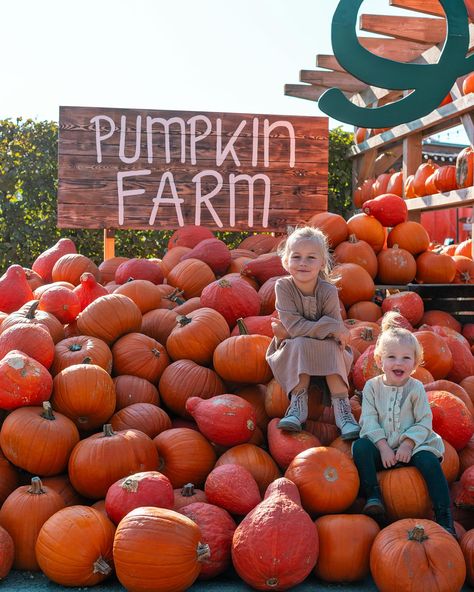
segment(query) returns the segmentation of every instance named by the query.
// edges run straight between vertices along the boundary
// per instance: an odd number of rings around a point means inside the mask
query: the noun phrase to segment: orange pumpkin
[[[415,256],[427,250],[430,242],[429,236],[425,228],[420,223],[413,221],[407,221],[399,224],[392,228],[387,237],[387,247],[393,247],[396,243],[401,248],[406,250]]]
[[[229,326],[226,320],[218,311],[208,307],[202,307],[185,315],[178,315],[176,324],[166,341],[166,348],[172,360],[188,359],[202,365],[207,365],[211,363],[214,351],[219,344],[230,336]]]
[[[141,326],[142,316],[139,308],[131,299],[124,295],[120,294],[110,294],[98,298],[86,307],[77,317],[77,326],[82,335],[89,335],[101,339],[110,345],[117,340],[120,336],[130,332],[139,331]]]
[[[349,234],[346,221],[341,215],[330,212],[319,212],[311,217],[308,221],[307,225],[318,228],[324,232],[327,236],[330,248],[334,249],[338,244],[345,240]]]
[[[419,283],[433,284],[440,283],[452,283],[456,274],[456,266],[452,258],[448,255],[439,254],[432,251],[427,251],[420,254],[416,261],[417,268],[416,275],[416,281]]]
[[[365,579],[369,574],[370,568],[369,564],[370,550],[375,538],[380,531],[378,524],[371,517],[360,514],[333,514],[319,517],[315,522],[317,528],[320,546],[318,560],[314,572],[317,577],[326,582],[355,582]],[[344,545],[340,544],[342,531],[344,535]]]
[[[303,506],[310,514],[321,514],[343,512],[355,501],[359,488],[359,477],[354,463],[342,452],[334,448],[321,446],[315,448],[311,448],[298,454],[293,460],[286,471],[284,476],[296,484],[300,493]]]
[[[114,374],[119,375],[124,374],[138,376],[154,383],[159,380],[165,368],[169,365],[170,361],[167,351],[163,345],[154,339],[141,333],[131,332],[119,338],[112,347],[113,363]]]
[[[128,257],[123,257],[120,256],[116,257],[112,257],[103,261],[98,268],[100,272],[102,284],[106,284],[113,281],[115,277],[115,273],[120,264],[128,260]]]
[[[33,474],[44,476],[54,475],[62,472],[66,469],[70,453],[79,440],[78,430],[72,421],[59,413],[54,414],[49,402],[45,402],[42,407],[29,406],[15,410],[6,417],[0,433],[0,445],[6,457],[15,465]]]
[[[423,365],[433,376],[435,380],[441,379],[446,377],[451,369],[453,364],[452,355],[447,343],[445,339],[431,331],[420,330],[415,332],[415,336],[423,348]]]
[[[385,242],[386,234],[385,228],[383,226],[377,219],[369,215],[363,213],[352,216],[347,222],[348,229],[350,235],[354,234],[358,239],[367,242],[373,249],[376,254],[383,248]]]
[[[371,300],[375,292],[375,286],[373,280],[367,271],[359,265],[352,263],[343,263],[334,267],[331,273],[331,277],[335,279],[335,284],[339,291],[339,296],[346,307],[350,307],[357,302],[362,301]]]
[[[114,431],[120,431],[130,429],[136,429],[141,431],[153,439],[153,438],[166,429],[170,429],[172,425],[171,420],[167,413],[161,408],[150,403],[134,403],[125,407],[117,412],[110,418],[110,422]]]
[[[397,521],[383,529],[375,538],[370,554],[370,570],[378,590],[382,592],[391,592],[395,589],[404,590],[429,590],[438,589],[447,592],[457,592],[462,588],[466,574],[466,566],[462,552],[455,538],[440,526],[432,521],[418,518],[409,518]]]
[[[168,284],[181,290],[185,298],[191,298],[196,296],[200,296],[205,287],[216,279],[213,271],[207,264],[200,260],[191,258],[180,262],[168,272],[167,280]]]
[[[155,470],[158,465],[158,454],[152,440],[142,432],[133,429],[114,433],[109,423],[105,424],[102,433],[94,434],[80,441],[74,448],[69,459],[68,470],[71,483],[75,490],[86,497],[97,500],[104,498],[110,485],[122,477],[139,471]]]
[[[117,527],[113,545],[113,557],[117,576],[121,584],[130,592],[150,590],[175,592],[188,589],[198,577],[201,569],[201,562],[210,556],[209,546],[200,543],[201,533],[197,524],[189,518],[172,510],[152,507],[140,507],[127,514]],[[129,569],[131,565],[135,566],[133,570]]]
[[[204,484],[207,476],[214,467],[216,460],[216,454],[211,444],[200,432],[187,428],[172,428],[162,432],[153,439],[160,461],[158,469],[161,473],[168,477],[174,488],[181,487],[190,481],[198,486]]]
[[[115,412],[129,405],[137,403],[149,403],[155,405],[160,405],[160,399],[158,389],[152,383],[145,379],[136,376],[126,375],[121,375],[113,379],[116,395],[116,403]]]
[[[88,587],[99,583],[106,579],[112,573],[113,559],[112,550],[115,531],[115,527],[107,517],[96,509],[84,506],[73,506],[58,511],[44,523],[38,536],[36,547],[36,552],[39,565],[44,574],[52,581],[62,586]]]
[[[429,518],[431,515],[431,502],[426,484],[420,472],[414,467],[403,467],[399,468],[380,471],[378,474],[379,482],[382,493],[388,519],[393,521],[405,518]]]
[[[334,251],[334,261],[339,264],[344,263],[356,263],[365,269],[374,280],[377,272],[377,259],[373,249],[368,243],[363,240],[360,240],[353,234],[349,236],[348,241],[344,241],[339,244]]]
[[[92,274],[99,283],[101,278],[99,269],[95,263],[90,259],[83,255],[75,253],[70,253],[61,256],[53,266],[51,274],[53,282],[62,281],[69,282],[75,286],[80,285],[80,279],[82,274],[88,272]]]
[[[386,284],[405,285],[411,282],[415,277],[417,269],[417,265],[414,256],[408,251],[395,244],[393,247],[381,250],[377,255],[378,269],[377,275],[381,284]]]
[[[38,535],[42,526],[46,520],[58,511],[64,508],[65,504],[61,496],[53,490],[43,486],[39,477],[32,477],[30,485],[21,486],[16,489],[7,497],[0,510],[0,524],[10,535],[13,539],[15,550],[14,569],[36,571],[40,569],[35,552],[35,546]]]
[[[414,175],[413,185],[415,194],[417,197],[421,197],[427,195],[426,190],[426,182],[429,176],[433,174],[439,167],[435,164],[429,159],[426,163],[422,163],[417,169]]]
[[[90,358],[92,364],[99,366],[110,374],[112,370],[112,352],[106,343],[102,340],[98,338],[84,335],[78,335],[59,341],[55,347],[54,360],[51,368],[51,372],[54,376],[66,368],[73,365],[81,363],[86,358]]]
[[[114,290],[114,294],[122,294],[129,297],[133,301],[136,303],[142,314],[144,314],[149,311],[160,307],[161,301],[161,291],[157,284],[145,279],[137,279],[135,280],[127,281]]]
[[[223,394],[226,390],[222,381],[216,372],[212,369],[201,366],[191,360],[182,359],[171,363],[164,371],[160,379],[159,386],[159,390],[161,398],[166,408],[183,418],[191,418],[190,414],[185,410],[185,406],[187,399],[193,396],[198,396],[206,399],[219,394]]]

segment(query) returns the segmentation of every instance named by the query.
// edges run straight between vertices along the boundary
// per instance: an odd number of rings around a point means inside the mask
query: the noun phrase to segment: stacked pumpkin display
[[[184,227],[175,232],[161,261],[117,257],[97,264],[77,253],[73,242],[64,238],[35,261],[30,271],[13,264],[0,279],[0,406],[4,415],[0,433],[0,536],[4,551],[0,577],[6,577],[10,568],[43,571],[49,579],[63,586],[93,586],[114,572],[127,590],[181,591],[198,579],[214,578],[231,567],[254,589],[285,590],[311,577],[331,582],[352,582],[372,574],[380,590],[393,590],[393,579],[429,588],[434,577],[442,590],[460,590],[467,573],[472,584],[473,544],[474,398],[473,325],[462,326],[448,313],[424,310],[422,298],[411,292],[392,294],[376,305],[374,279],[395,264],[385,264],[383,257],[396,261],[402,250],[414,257],[427,250],[415,247],[418,225],[402,220],[398,203],[373,200],[369,210],[346,222],[334,214],[319,214],[309,221],[326,231],[335,255],[342,313],[350,330],[355,361],[351,374],[353,411],[360,414],[360,392],[366,380],[378,373],[373,360],[373,345],[380,330],[379,321],[386,310],[398,309],[425,349],[425,365],[416,374],[425,384],[434,414],[434,426],[446,442],[446,453],[442,466],[451,485],[461,545],[432,521],[426,486],[415,468],[392,469],[379,476],[391,523],[382,530],[373,519],[360,514],[359,481],[348,443],[340,440],[331,409],[322,405],[322,392],[312,386],[308,420],[302,433],[288,433],[275,428],[287,407],[287,397],[273,377],[265,359],[275,307],[274,281],[285,273],[276,250],[280,237],[251,235],[232,251],[204,227]],[[400,553],[414,559],[391,575]],[[391,231],[386,242],[385,227],[376,214],[389,217]],[[415,553],[414,546],[430,557],[429,569]]]

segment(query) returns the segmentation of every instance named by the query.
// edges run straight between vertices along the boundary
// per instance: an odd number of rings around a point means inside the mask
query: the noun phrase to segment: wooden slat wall
[[[163,173],[172,174],[178,196],[182,200],[181,209],[185,224],[196,224],[196,184],[192,178],[203,171],[214,171],[221,176],[223,185],[218,194],[210,199],[221,227],[204,203],[199,209],[201,214],[200,224],[222,230],[249,230],[249,185],[242,181],[235,184],[235,224],[231,223],[229,175],[265,175],[270,179],[271,189],[268,225],[263,225],[264,182],[257,180],[254,186],[253,230],[286,232],[286,226],[304,222],[317,211],[325,211],[327,206],[328,118],[243,114],[62,107],[60,112],[59,155],[58,226],[73,228],[119,228],[152,229],[176,228],[179,223],[175,204],[160,203],[154,224],[149,223]],[[178,125],[172,125],[169,130],[170,163],[165,161],[165,130],[158,124],[154,125],[152,163],[148,162],[146,116],[168,119],[179,117],[186,121],[196,115],[206,116],[212,123],[212,133],[196,143],[196,164],[191,163],[190,151],[191,129],[186,125],[183,139]],[[281,126],[269,133],[269,165],[264,167],[264,141],[263,128],[265,118],[270,124],[280,121],[291,122],[295,136],[295,164],[290,166],[290,142],[287,130]],[[95,127],[91,119],[97,115],[110,117],[117,128],[111,137],[101,142],[102,161],[98,163]],[[146,175],[132,175],[124,181],[124,190],[143,190],[142,194],[123,198],[124,218],[122,226],[118,217],[118,172],[151,171]],[[121,115],[126,117],[124,155],[130,159],[135,155],[137,115],[142,117],[138,159],[132,163],[125,163],[119,157]],[[224,149],[243,120],[247,123],[233,145],[239,162],[229,153],[221,165],[216,162],[217,141],[221,141]],[[202,195],[212,192],[218,181],[210,175],[202,177]],[[104,120],[99,133],[105,135],[110,129],[109,123]],[[222,119],[222,135],[217,137],[217,118]],[[161,198],[171,198],[169,182]],[[253,118],[258,118],[259,127],[254,138]],[[204,131],[204,123],[198,122],[197,136]],[[182,139],[186,148],[182,162]]]

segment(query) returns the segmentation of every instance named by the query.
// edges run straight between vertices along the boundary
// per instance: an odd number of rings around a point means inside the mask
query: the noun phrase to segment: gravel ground
[[[114,578],[103,584],[88,588],[84,587],[67,588],[50,582],[43,574],[37,573],[12,571],[9,575],[0,585],[3,592],[52,592],[62,590],[79,591],[90,590],[96,592],[125,592],[125,588]],[[370,578],[360,583],[348,585],[340,584],[326,584],[309,575],[305,582],[291,589],[296,592],[330,592],[377,592],[377,588]],[[215,580],[204,582],[198,581],[187,590],[193,592],[247,592],[253,589],[244,583],[232,572]],[[473,590],[465,585],[461,591],[468,592]]]

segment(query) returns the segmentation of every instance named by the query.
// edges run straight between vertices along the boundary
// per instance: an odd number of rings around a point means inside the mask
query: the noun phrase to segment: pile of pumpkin
[[[204,227],[182,227],[173,234],[163,259],[112,258],[97,264],[77,252],[73,241],[64,238],[37,258],[30,270],[13,264],[0,279],[0,450],[0,577],[6,577],[10,568],[43,572],[52,581],[65,586],[93,586],[113,573],[130,592],[186,590],[197,578],[210,580],[232,568],[253,589],[285,590],[311,577],[330,582],[352,582],[372,575],[379,590],[414,589],[460,590],[466,578],[474,584],[474,399],[473,324],[460,325],[449,313],[424,310],[422,299],[413,291],[389,294],[380,305],[372,302],[374,287],[371,275],[357,263],[340,263],[336,269],[343,313],[356,359],[351,374],[351,405],[356,416],[360,415],[360,393],[367,379],[379,373],[372,356],[381,316],[388,310],[398,310],[424,347],[425,362],[415,375],[426,384],[436,429],[445,440],[446,452],[442,465],[452,491],[458,541],[433,522],[426,485],[415,467],[392,469],[379,474],[389,522],[382,527],[360,511],[359,480],[348,443],[340,439],[331,408],[324,407],[319,387],[311,385],[309,417],[301,434],[275,429],[289,402],[265,361],[275,306],[274,283],[285,272],[275,251],[280,238],[269,235],[251,235],[232,251]],[[334,214],[319,222],[334,243],[331,224]]]

